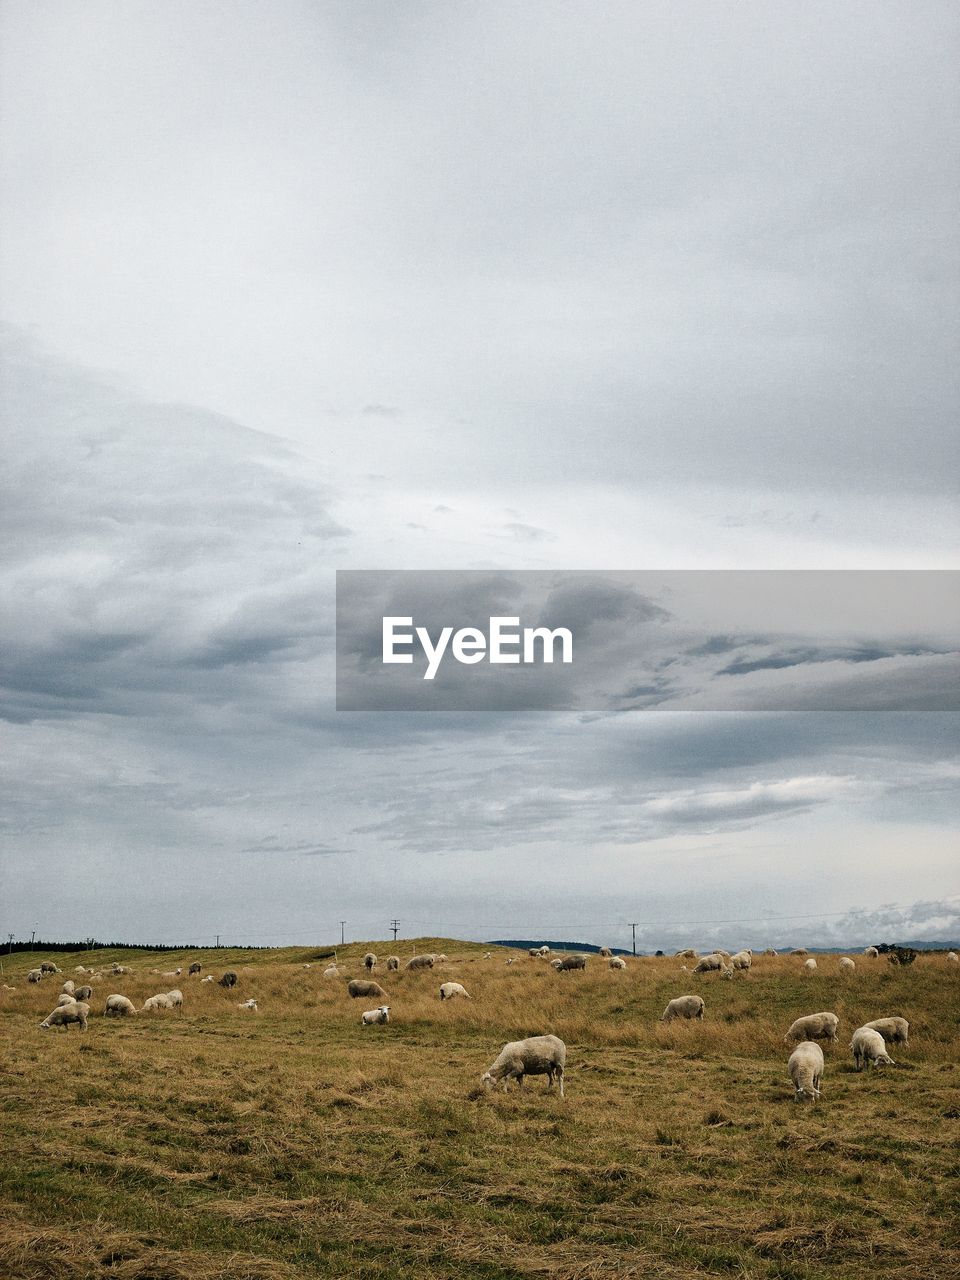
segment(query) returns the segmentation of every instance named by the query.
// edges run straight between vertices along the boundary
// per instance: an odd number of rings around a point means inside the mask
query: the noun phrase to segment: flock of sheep
[[[787,1064],[796,1102],[820,1099],[825,1057],[818,1041],[838,1041],[839,1016],[831,1012],[821,1012],[797,1018],[784,1035],[784,1042],[794,1045]],[[539,1035],[506,1044],[480,1081],[487,1090],[501,1082],[505,1093],[512,1079],[522,1086],[524,1075],[547,1075],[549,1089],[556,1084],[563,1098],[566,1045],[555,1035]],[[854,1031],[850,1046],[858,1072],[865,1066],[896,1065],[887,1052],[887,1042],[908,1044],[909,1024],[902,1016],[888,1016],[865,1024]],[[86,1031],[93,987],[66,979],[54,1010],[39,1024],[42,1029],[77,1025],[80,1031]],[[720,950],[701,956],[690,948],[676,953],[678,959],[697,959],[693,974],[718,973],[726,979],[753,966],[753,951],[744,950],[732,955]],[[700,995],[683,995],[669,1000],[660,1021],[704,1019],[705,1003]],[[351,998],[383,998],[388,993],[371,977],[379,962],[376,955],[369,951],[362,960],[369,979],[349,979],[346,989]],[[176,988],[147,997],[140,1012],[183,1008],[183,992]],[[132,1001],[122,994],[111,994],[106,998],[103,1017],[128,1017],[139,1012]],[[444,954],[428,953],[413,956],[404,967],[409,971],[431,970],[448,959]],[[361,1027],[388,1024],[391,1006],[384,1003],[361,1013]],[[578,954],[549,960],[559,973],[586,970],[586,957]],[[447,980],[439,985],[439,1000],[472,999],[463,984]],[[46,961],[26,975],[31,984],[61,972],[53,962]],[[601,948],[599,953],[615,971],[626,969],[626,962],[607,948]],[[227,990],[237,985],[237,973],[227,970],[218,981]],[[839,972],[853,973],[856,964],[849,956],[839,958]],[[386,972],[398,972],[402,962],[394,954],[385,961]],[[532,958],[547,958],[551,949],[546,945],[528,950]],[[94,980],[105,976],[79,965],[74,972]],[[342,978],[336,962],[323,970],[326,979]],[[108,972],[114,977],[131,973],[131,968],[115,963]],[[257,1000],[248,998],[237,1007],[257,1011]],[[196,961],[189,966],[188,976],[198,977],[202,966]],[[804,959],[804,970],[811,971],[818,967],[813,957]],[[960,958],[952,950],[947,956],[948,964],[960,964]],[[179,968],[160,975],[179,978],[183,971]],[[878,957],[877,948],[867,947],[863,956]],[[790,954],[806,958],[806,950],[798,949]],[[201,983],[214,981],[212,974],[200,979]]]

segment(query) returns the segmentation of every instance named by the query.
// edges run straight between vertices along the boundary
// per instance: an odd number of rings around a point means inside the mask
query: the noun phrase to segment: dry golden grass
[[[65,973],[28,987],[26,957],[5,959],[3,980],[18,989],[1,993],[0,1274],[5,1280],[284,1280],[288,1277],[558,1278],[735,1276],[797,1280],[870,1274],[929,1280],[956,1275],[956,1140],[960,1127],[960,975],[939,956],[923,956],[909,969],[857,957],[857,974],[841,978],[835,957],[823,957],[817,974],[803,974],[797,958],[758,958],[755,970],[733,982],[681,973],[674,959],[633,960],[623,974],[592,958],[585,974],[556,975],[544,960],[448,940],[422,939],[397,949],[446,951],[450,961],[434,972],[375,975],[388,992],[390,1026],[361,1029],[358,1015],[378,1001],[351,999],[304,950],[196,953],[207,971],[237,970],[236,989],[149,973],[187,965],[194,955],[117,954],[135,973],[95,980],[90,1031],[41,1032],[37,1024],[53,1006],[61,983],[85,957],[54,957]],[[567,1099],[562,1101],[537,1080],[507,1094],[482,1092],[478,1078],[506,1040],[546,1031],[560,1035],[568,1044]],[[841,1015],[841,1043],[828,1048],[823,1102],[796,1106],[787,1076],[783,1032],[797,1015],[828,1009]],[[911,1020],[911,1045],[891,1047],[898,1067],[857,1076],[847,1046],[856,1025],[891,1013]],[[174,985],[185,991],[185,1010],[113,1020],[101,1017],[105,996],[119,991],[137,1002]],[[704,995],[705,1023],[657,1023],[669,998],[688,992]],[[461,980],[475,999],[441,1003],[436,990],[443,979]],[[365,943],[339,950],[343,975],[360,976]],[[236,1007],[251,995],[260,1001],[259,1013]],[[374,943],[382,960],[393,945]]]

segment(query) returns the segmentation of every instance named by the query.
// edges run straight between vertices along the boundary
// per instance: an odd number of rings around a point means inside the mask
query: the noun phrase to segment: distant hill
[[[544,945],[549,946],[551,950],[592,953],[597,953],[601,950],[600,945],[573,941],[559,941],[540,938],[528,940],[517,939],[511,940],[492,940],[484,945],[496,945],[526,950]],[[621,955],[632,955],[631,950],[615,947],[610,947],[613,953]]]

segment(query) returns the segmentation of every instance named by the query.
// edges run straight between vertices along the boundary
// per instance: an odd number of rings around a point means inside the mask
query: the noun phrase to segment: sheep
[[[797,956],[808,956],[808,951],[804,948],[796,948],[790,951],[790,955]]]
[[[608,963],[610,969],[615,970],[625,970],[627,967],[625,960],[621,957],[617,956],[611,956]]]
[[[75,998],[72,994],[62,993],[57,997],[57,1007],[61,1007],[68,1004],[77,1003]]]
[[[509,966],[514,964],[516,959],[512,958],[508,958],[505,962],[506,966]]]
[[[192,962],[189,967],[188,972],[188,976],[193,976],[200,973],[202,968],[201,964],[198,962]]]
[[[566,1050],[564,1042],[554,1035],[542,1035],[507,1043],[491,1066],[481,1077],[481,1084],[488,1089],[492,1089],[497,1081],[502,1081],[506,1093],[510,1079],[516,1079],[521,1089],[524,1076],[546,1074],[548,1078],[548,1088],[552,1088],[555,1080],[559,1083],[560,1096],[564,1098],[564,1073]]]
[[[215,981],[213,975],[207,975],[201,979],[201,983],[207,983]]]
[[[764,956],[771,957],[778,957],[778,953],[775,949],[769,948],[764,951]]]
[[[554,970],[559,971],[562,965],[563,961],[559,957],[555,957],[549,962],[551,966]],[[511,963],[511,960],[506,963]]]
[[[873,946],[867,946],[862,953],[864,957],[878,958],[880,953],[877,947]]]
[[[727,980],[733,980],[734,976],[734,968],[730,965],[726,964],[722,964],[721,969],[721,978]]]
[[[381,997],[387,994],[378,983],[371,981],[355,980],[350,981],[347,986],[347,990],[351,998],[368,997]]]
[[[389,1018],[390,1006],[382,1005],[376,1009],[365,1011],[361,1016],[361,1025],[364,1027],[370,1025],[383,1025],[389,1023]]]
[[[399,970],[400,966],[400,962],[399,957],[392,955],[387,958],[386,965],[387,972],[394,972]]]
[[[702,998],[697,995],[685,995],[670,1000],[661,1016],[660,1021],[669,1022],[677,1018],[703,1020],[705,1006]]]
[[[417,970],[434,967],[435,960],[433,954],[421,954],[413,957],[407,962],[405,968],[408,970]]]
[[[849,957],[844,956],[839,959],[839,970],[844,973],[851,973],[855,971],[856,965],[854,961]]]
[[[803,1040],[792,1052],[788,1061],[788,1072],[795,1088],[795,1102],[802,1102],[805,1096],[816,1102],[821,1096],[821,1083],[824,1070],[824,1058],[822,1050],[818,1044],[809,1040]]]
[[[79,965],[75,967],[74,973],[82,974],[87,972],[87,969],[83,965]]]
[[[749,970],[752,965],[752,951],[746,950],[742,950],[731,957],[731,964],[734,969],[741,970]]]
[[[38,967],[29,971],[27,975],[28,983],[40,983],[43,977],[43,972]]]
[[[88,985],[83,985],[76,988],[73,994],[75,998],[79,1001],[89,1000],[92,997],[93,991],[92,987]]]
[[[702,973],[721,970],[723,967],[723,962],[721,956],[717,953],[710,953],[699,958],[698,962],[693,971],[695,973]]]
[[[528,955],[532,958],[539,958],[541,954],[538,947],[528,948]]]
[[[66,1005],[56,1007],[39,1026],[43,1029],[49,1029],[62,1026],[69,1031],[69,1025],[77,1024],[80,1032],[86,1032],[89,1007],[86,1003],[73,1001]]]
[[[166,997],[169,1002],[169,1006],[173,1008],[182,1008],[183,1004],[183,997],[182,992],[178,989],[174,989],[166,993]]]
[[[219,985],[225,988],[229,989],[233,987],[237,984],[237,976],[235,972],[231,971],[226,971],[219,981]]]
[[[368,973],[372,973],[377,964],[377,958],[375,954],[371,952],[367,952],[363,958],[363,965]]]
[[[881,1034],[886,1042],[908,1044],[909,1023],[905,1018],[898,1016],[890,1016],[865,1023],[864,1027],[874,1030]]]
[[[72,996],[75,992],[76,988],[74,981],[68,979],[63,985],[61,989],[63,993],[68,994]]]
[[[170,1008],[171,1006],[168,998],[165,993],[158,993],[146,999],[142,1007],[141,1012],[151,1012],[161,1008]]]
[[[952,964],[956,964],[960,963],[960,957],[958,957],[957,953],[953,951],[947,952],[947,962]]]
[[[544,944],[538,948],[538,952],[540,956],[545,956],[550,953],[551,949],[548,945]]]
[[[886,1052],[886,1047],[882,1033],[872,1028],[862,1026],[855,1031],[850,1046],[853,1053],[856,1070],[861,1072],[864,1065],[876,1067],[880,1065],[896,1065]]]
[[[611,957],[613,953],[610,947],[604,946],[599,949],[599,955],[602,957],[607,958]]]
[[[484,953],[483,959],[488,959],[492,958],[492,952],[486,952],[488,953]]]
[[[836,1042],[839,1023],[839,1017],[831,1012],[821,1012],[797,1018],[791,1025],[784,1037],[784,1043],[793,1043],[805,1040],[821,1040],[828,1039]]]
[[[573,955],[562,959],[556,972],[577,971],[581,971],[586,969],[586,957],[582,955]]]
[[[136,1008],[131,1000],[120,994],[113,994],[107,997],[104,1009],[104,1017],[135,1016],[137,1012]]]
[[[182,973],[182,968],[178,968],[173,971],[166,971],[160,976],[180,976]]]
[[[258,1011],[258,1005],[256,999],[251,998],[246,1001],[238,1004],[238,1008],[253,1011]]]
[[[323,973],[323,978],[337,978],[341,975],[338,967],[334,964],[326,968]]]
[[[687,948],[676,952],[674,958],[691,959],[698,959],[698,955],[695,949],[691,948]]]
[[[807,972],[814,972],[818,967],[816,959],[811,958],[806,960],[805,961],[803,967]]]
[[[43,961],[40,965],[40,971],[45,975],[60,973],[61,971],[53,961]]]
[[[132,971],[129,966],[124,966],[116,962],[111,968],[111,974],[117,976],[130,974]]]
[[[445,982],[440,985],[439,990],[439,997],[441,1001],[457,997],[461,997],[471,999],[470,995],[461,984],[454,982]]]

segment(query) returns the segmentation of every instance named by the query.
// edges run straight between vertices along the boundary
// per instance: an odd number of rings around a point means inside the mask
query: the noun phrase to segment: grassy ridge
[[[91,957],[52,956],[65,973],[28,987],[24,974],[44,956],[11,957],[2,979],[18,989],[0,994],[0,1222],[0,1275],[19,1279],[270,1280],[293,1277],[620,1277],[729,1275],[799,1280],[870,1273],[919,1280],[956,1274],[950,1220],[958,1173],[960,975],[940,956],[923,956],[909,969],[857,957],[857,974],[844,980],[833,957],[820,957],[816,975],[802,974],[799,960],[759,958],[753,972],[732,982],[680,973],[676,959],[642,959],[617,974],[592,957],[586,974],[557,975],[545,963],[446,939],[424,939],[395,948],[405,958],[417,950],[446,951],[450,961],[432,974],[375,974],[390,994],[392,1025],[361,1030],[358,1014],[375,1001],[349,1001],[342,982],[324,980],[317,950],[95,954],[96,964],[131,963],[132,976],[96,980],[88,1035],[37,1030],[74,965]],[[535,1081],[508,1095],[482,1093],[477,1080],[506,1039],[552,1030],[569,1045],[566,1102]],[[818,1106],[793,1104],[782,1034],[795,1016],[826,1008],[841,1015],[841,1044],[828,1048],[824,1099]],[[846,1044],[861,1021],[896,1013],[911,1020],[911,1044],[891,1047],[899,1067],[857,1076]],[[175,984],[185,992],[185,1010],[104,1021],[104,997],[118,990],[136,1001]],[[235,990],[152,974],[193,960],[241,975]],[[670,997],[698,991],[708,1003],[705,1023],[660,1025],[656,1020]],[[395,947],[383,942],[338,948],[342,973],[356,977],[368,945],[383,959]],[[439,1003],[436,989],[443,978],[462,981],[475,1000]],[[258,1014],[236,1007],[251,994],[261,1002]]]

